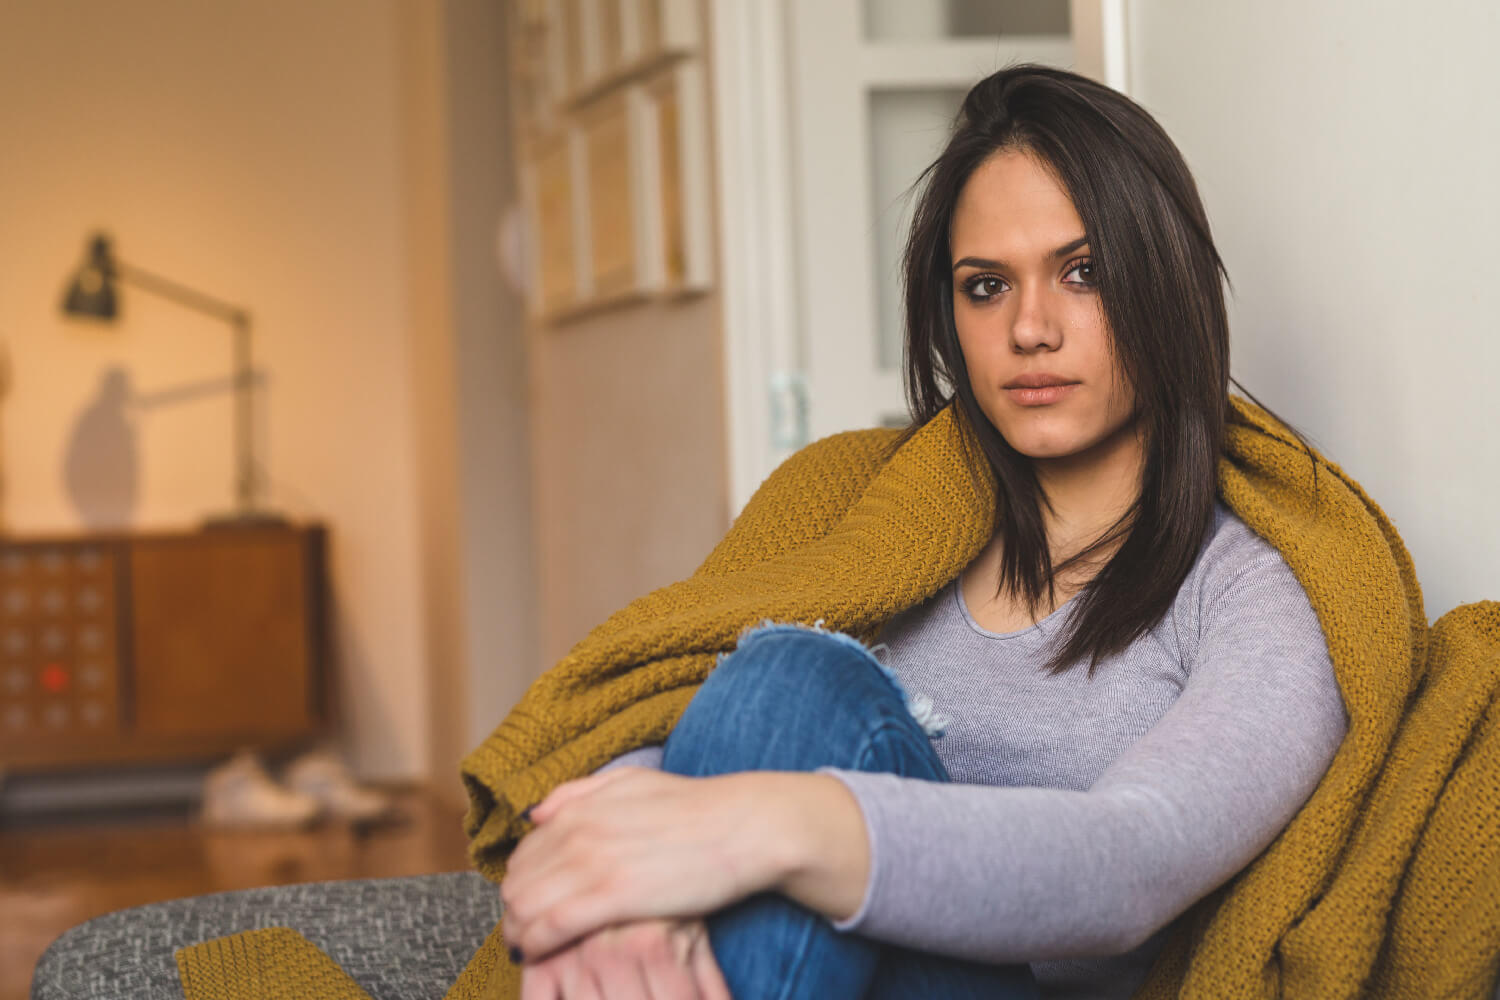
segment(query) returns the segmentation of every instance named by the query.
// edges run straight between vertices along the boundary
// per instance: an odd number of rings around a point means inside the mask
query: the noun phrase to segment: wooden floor
[[[423,792],[403,792],[398,797],[404,821],[361,833],[344,826],[325,825],[305,833],[256,834],[207,832],[182,813],[95,816],[0,826],[0,1000],[28,998],[32,968],[48,944],[68,927],[113,910],[203,893],[318,880],[413,875],[468,868],[459,814]]]

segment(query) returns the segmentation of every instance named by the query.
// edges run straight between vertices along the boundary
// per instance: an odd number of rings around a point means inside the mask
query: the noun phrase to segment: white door
[[[720,0],[714,5],[716,78],[725,305],[726,371],[730,409],[731,495],[736,510],[774,464],[801,444],[844,429],[906,423],[901,371],[903,328],[898,259],[911,213],[908,189],[943,146],[963,95],[978,79],[1013,62],[1036,62],[1078,69],[1124,90],[1123,0]]]

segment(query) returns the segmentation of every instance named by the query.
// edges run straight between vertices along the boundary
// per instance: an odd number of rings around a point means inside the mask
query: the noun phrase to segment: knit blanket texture
[[[1320,785],[1279,837],[1253,862],[1181,919],[1136,999],[1489,997],[1500,958],[1500,602],[1462,604],[1428,627],[1411,558],[1391,522],[1356,482],[1257,406],[1232,396],[1227,442],[1218,470],[1218,495],[1247,525],[1279,551],[1301,583],[1322,626],[1351,724]],[[559,783],[586,775],[623,752],[665,740],[699,684],[745,628],[765,620],[820,624],[870,641],[891,617],[935,594],[973,559],[994,531],[994,481],[971,473],[964,454],[975,445],[950,407],[897,447],[894,430],[850,431],[813,444],[791,457],[762,485],[721,543],[691,577],[648,594],[609,618],[539,679],[500,725],[461,764],[471,806],[465,819],[475,866],[496,882],[526,826],[519,816]],[[364,995],[309,944],[273,927],[185,948],[177,956],[187,1000],[217,1000],[270,992],[314,998]],[[447,994],[447,1000],[517,1000],[520,981],[497,926]]]

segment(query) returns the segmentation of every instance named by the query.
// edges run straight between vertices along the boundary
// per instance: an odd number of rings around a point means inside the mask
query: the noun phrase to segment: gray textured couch
[[[173,952],[184,945],[245,930],[276,925],[294,928],[336,960],[374,1000],[440,1000],[500,916],[500,901],[494,886],[473,872],[429,876],[316,883],[214,894],[154,904],[107,914],[73,928],[57,939],[38,962],[31,987],[31,1000],[183,1000]]]
[[[337,961],[374,1000],[440,1000],[501,915],[497,889],[474,872],[428,876],[315,883],[214,894],[149,905],[108,914],[68,930],[51,945],[36,966],[31,992],[31,1000],[183,1000],[173,952],[185,945],[254,928],[292,926]],[[1493,997],[1500,1000],[1499,983]]]

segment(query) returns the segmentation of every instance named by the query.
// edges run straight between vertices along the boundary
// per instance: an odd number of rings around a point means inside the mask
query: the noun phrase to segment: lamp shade
[[[63,307],[66,314],[112,320],[119,314],[115,286],[117,271],[108,238],[103,235],[98,235],[92,240],[87,258],[71,278],[65,293]]]

